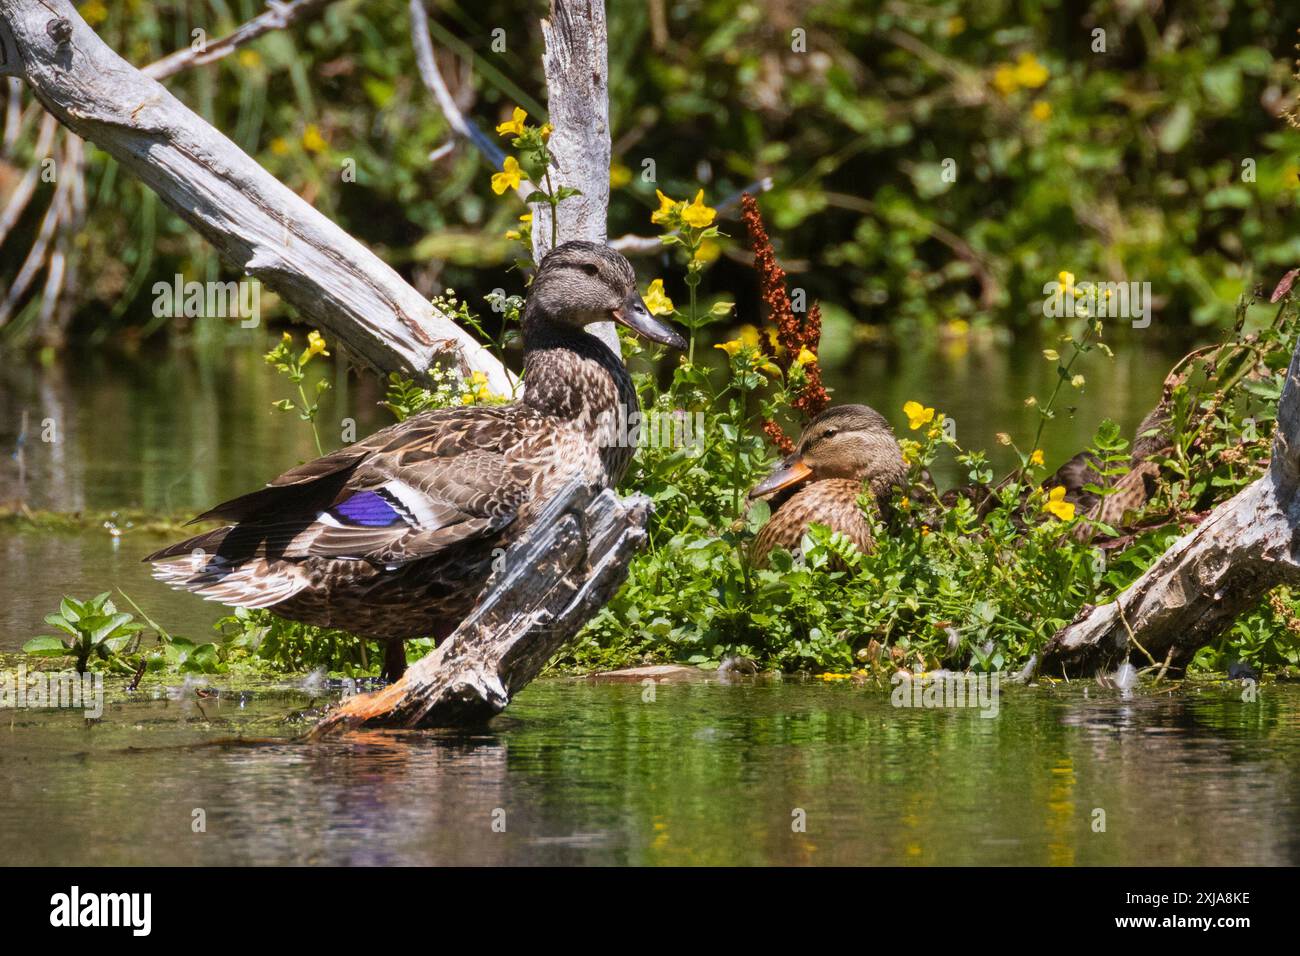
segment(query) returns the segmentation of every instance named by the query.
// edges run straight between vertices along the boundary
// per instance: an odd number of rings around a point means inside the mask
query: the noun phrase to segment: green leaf
[[[66,656],[70,651],[63,641],[56,637],[50,636],[38,636],[26,642],[22,648],[23,652],[29,654],[37,656]]]

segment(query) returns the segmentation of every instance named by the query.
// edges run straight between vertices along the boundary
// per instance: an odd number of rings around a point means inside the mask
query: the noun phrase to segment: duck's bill
[[[652,315],[639,295],[635,293],[623,305],[611,311],[613,319],[639,335],[651,341],[666,345],[677,350],[684,350],[688,347],[686,340],[668,324]]]
[[[813,473],[797,454],[788,457],[764,480],[754,487],[749,494],[749,498],[759,498],[802,483]]]

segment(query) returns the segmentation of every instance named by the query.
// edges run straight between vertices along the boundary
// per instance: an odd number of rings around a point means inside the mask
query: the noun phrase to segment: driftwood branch
[[[500,169],[506,153],[495,140],[463,114],[447,86],[437,66],[424,0],[409,0],[409,15],[413,47],[422,82],[433,96],[452,131],[479,151],[493,169]],[[524,192],[522,183],[519,191],[522,198],[530,194],[533,188],[531,184],[526,184],[528,191]]]
[[[1110,604],[1084,607],[1075,620],[1056,634],[1046,647],[1039,668],[1043,674],[1088,673],[1112,667],[1139,647],[1152,658],[1183,667],[1196,651],[1218,637],[1240,613],[1250,610],[1275,586],[1300,582],[1300,341],[1292,356],[1279,406],[1271,463],[1267,473],[1229,500],[1217,506],[1195,530],[1174,542],[1162,557]]]
[[[411,666],[399,681],[379,692],[351,698],[326,715],[311,733],[312,737],[363,726],[416,727],[470,726],[483,723],[502,711],[594,613],[610,599],[626,577],[630,560],[646,541],[645,526],[651,512],[650,500],[640,495],[625,499],[575,480],[552,499],[534,526],[506,552],[500,569],[489,579],[485,595],[471,615],[433,652]]]
[[[191,67],[209,64],[224,58],[242,46],[270,32],[286,28],[295,22],[317,12],[335,0],[292,0],[288,2],[270,1],[266,11],[242,24],[229,35],[202,45],[198,48],[190,47],[178,50],[142,69],[145,75],[157,80],[162,80]]]
[[[272,286],[310,322],[344,343],[357,359],[381,371],[403,369],[420,374],[441,355],[451,355],[464,372],[483,371],[493,391],[510,394],[515,378],[467,332],[439,312],[377,256],[304,201],[152,79],[130,66],[100,40],[67,0],[0,0],[0,71],[24,77],[46,109],[71,130],[105,150],[160,195],[164,202],[214,245],[225,261]]]

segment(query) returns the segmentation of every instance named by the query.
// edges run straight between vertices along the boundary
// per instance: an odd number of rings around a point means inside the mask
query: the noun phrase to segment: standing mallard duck
[[[862,551],[870,550],[874,544],[868,521],[857,501],[866,489],[878,504],[887,501],[893,488],[905,486],[907,470],[900,447],[888,422],[876,411],[865,405],[839,405],[828,409],[805,426],[793,454],[782,461],[771,475],[751,491],[750,498],[772,497],[773,513],[754,541],[752,558],[761,567],[774,546],[794,552],[811,523],[819,523],[847,536]]]
[[[576,477],[607,488],[618,484],[635,450],[616,433],[620,405],[628,416],[638,408],[636,392],[621,359],[585,329],[588,324],[613,319],[650,340],[683,349],[683,337],[650,315],[637,290],[634,271],[623,255],[595,242],[568,242],[544,257],[529,292],[523,322],[525,385],[523,398],[506,405],[445,408],[418,414],[350,446],[286,471],[264,488],[223,503],[194,520],[222,519],[231,523],[149,555],[157,579],[230,605],[269,609],[286,618],[387,640],[384,675],[393,680],[405,669],[404,638],[448,635],[477,601],[496,555],[524,532],[554,492]]]

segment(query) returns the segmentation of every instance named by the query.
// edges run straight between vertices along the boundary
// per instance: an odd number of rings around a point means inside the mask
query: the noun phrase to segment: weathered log
[[[275,178],[158,83],[130,65],[103,43],[67,0],[0,0],[0,73],[24,78],[42,105],[64,125],[112,155],[215,247],[225,261],[266,283],[311,322],[345,344],[357,359],[381,371],[404,369],[421,374],[440,355],[452,356],[464,372],[483,371],[492,390],[510,395],[515,379],[471,334],[440,313],[382,260]]]
[[[1044,650],[1039,667],[1040,674],[1087,674],[1110,668],[1134,654],[1184,667],[1197,650],[1217,638],[1240,613],[1250,610],[1276,585],[1300,583],[1300,408],[1300,345],[1297,341],[1280,401],[1269,472],[1212,511],[1193,531],[1174,542],[1160,558],[1110,604],[1084,607],[1072,622],[1055,635]]]
[[[549,187],[558,191],[562,186],[577,189],[579,193],[561,201],[556,212],[560,241],[581,240],[603,243],[607,241],[607,215],[611,153],[608,93],[608,36],[604,0],[551,0],[549,18],[541,21],[544,44],[543,63],[547,84],[549,122],[555,129],[547,143],[553,159]],[[554,245],[549,204],[533,204],[532,234],[534,258],[538,262]],[[621,354],[617,333],[611,321],[588,325],[588,331],[602,340],[617,355]]]
[[[652,509],[649,499],[639,494],[622,500],[612,492],[574,481],[553,498],[532,528],[506,552],[476,608],[436,650],[411,666],[400,680],[378,692],[350,698],[325,715],[309,735],[313,738],[356,727],[461,727],[481,724],[498,714],[600,607],[610,599],[626,577],[630,560],[646,541],[645,527]]]

